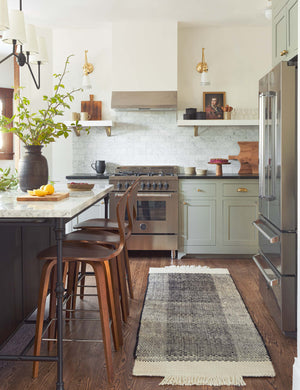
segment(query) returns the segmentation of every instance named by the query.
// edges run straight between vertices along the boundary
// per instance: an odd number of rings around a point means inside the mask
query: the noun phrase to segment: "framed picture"
[[[225,105],[225,92],[203,92],[203,109],[206,113],[206,119],[216,120],[217,119],[223,119],[223,112],[222,107],[226,106]]]

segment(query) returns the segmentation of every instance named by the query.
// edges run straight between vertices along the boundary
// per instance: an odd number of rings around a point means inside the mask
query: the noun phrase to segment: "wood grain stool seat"
[[[116,349],[119,349],[122,338],[121,320],[119,298],[119,288],[116,259],[123,250],[125,243],[125,235],[124,228],[127,194],[125,193],[120,199],[117,205],[117,218],[119,229],[119,244],[115,249],[110,249],[97,244],[93,244],[80,242],[63,242],[62,261],[70,265],[80,262],[89,264],[93,269],[95,274],[100,316],[101,321],[108,380],[111,382],[113,374],[112,362],[111,339],[109,322],[111,314],[112,324],[112,332]],[[43,251],[38,255],[39,259],[45,260],[41,276],[35,336],[34,355],[39,357],[41,348],[45,307],[48,290],[51,274],[57,262],[57,246],[51,246]],[[37,377],[38,374],[39,362],[33,362],[33,378]]]
[[[130,237],[132,233],[133,225],[136,218],[137,213],[136,212],[137,194],[139,187],[139,182],[141,178],[139,176],[134,182],[126,192],[128,192],[127,205],[127,211],[128,223],[125,222],[125,230],[126,234],[125,238],[124,255],[125,264],[127,279],[130,296],[132,298],[134,297],[133,293],[132,280],[130,270],[130,266],[128,252],[126,242]],[[104,230],[112,232],[118,232],[118,227],[116,230],[116,221],[109,219],[104,219],[100,218],[98,219],[91,219],[83,222],[75,226],[75,229],[79,229],[82,231],[87,231],[91,232]],[[82,274],[86,271],[82,268]],[[68,240],[72,240],[69,236]],[[100,242],[104,236],[100,238]],[[83,293],[83,286],[81,292]],[[72,236],[75,237],[75,234]]]
[[[65,236],[64,241],[68,243],[76,243],[80,242],[90,244],[95,244],[113,248],[116,249],[120,244],[120,238],[119,234],[114,233],[100,230],[91,230],[89,231],[77,231],[70,233]],[[117,277],[114,283],[118,283],[120,291],[122,315],[124,322],[127,322],[127,318],[129,314],[129,307],[126,284],[126,274],[124,260],[124,249],[117,258]],[[84,261],[81,266],[81,270],[82,278],[79,283],[85,282],[84,281],[86,270],[86,264]],[[73,290],[77,291],[78,270],[77,268]],[[80,298],[83,298],[82,284],[81,283],[80,292]],[[75,307],[76,297],[75,293],[74,296],[72,306]]]

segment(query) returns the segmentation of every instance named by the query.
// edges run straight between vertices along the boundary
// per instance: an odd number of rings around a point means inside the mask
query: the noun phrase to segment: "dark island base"
[[[52,229],[49,225],[37,224],[34,226],[20,226],[0,223],[0,243],[1,247],[0,268],[0,303],[1,307],[0,326],[0,345],[4,342],[33,311],[37,307],[40,277],[41,271],[43,264],[36,256],[39,252],[55,242]]]

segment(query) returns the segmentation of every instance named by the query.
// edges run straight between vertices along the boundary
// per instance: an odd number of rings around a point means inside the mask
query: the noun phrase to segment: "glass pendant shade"
[[[200,85],[203,86],[210,85],[210,83],[208,77],[207,72],[203,71],[200,76]]]
[[[24,52],[29,52],[30,55],[37,54],[39,53],[38,43],[37,38],[35,26],[31,24],[27,24],[26,27],[26,32],[27,42],[24,44],[23,49]]]
[[[19,45],[23,45],[26,41],[26,36],[24,19],[24,15],[22,11],[16,10],[11,10],[9,13],[9,23],[10,27],[9,30],[4,30],[2,41],[9,44],[13,44],[13,40],[16,40],[16,44]]]
[[[92,87],[89,76],[88,74],[84,74],[83,76],[82,83],[82,88],[85,89],[91,89]]]
[[[47,64],[48,62],[48,58],[46,42],[45,38],[43,37],[38,36],[38,54],[34,55],[30,58],[30,63],[34,64],[38,64],[38,62],[39,60],[41,64]]]
[[[3,31],[9,29],[9,20],[8,13],[7,0],[0,0],[0,31]]]

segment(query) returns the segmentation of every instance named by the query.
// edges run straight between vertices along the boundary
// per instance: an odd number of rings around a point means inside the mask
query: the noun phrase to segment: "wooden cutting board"
[[[46,195],[41,197],[29,195],[19,196],[17,197],[17,201],[59,201],[68,197],[69,197],[69,192],[65,192],[67,193],[55,193],[51,195]]]
[[[102,107],[102,101],[94,101],[94,95],[90,95],[90,100],[88,101],[82,101],[81,104],[81,112],[88,112],[89,116],[90,116],[89,120],[101,120],[102,118],[102,113],[101,115]]]
[[[238,173],[242,175],[243,174],[258,174],[258,169],[259,157],[258,159],[259,143],[257,142],[251,142],[246,141],[242,142],[238,142],[240,149],[240,151],[239,155],[235,156],[228,156],[228,159],[233,160],[238,160],[240,163],[240,169]]]

